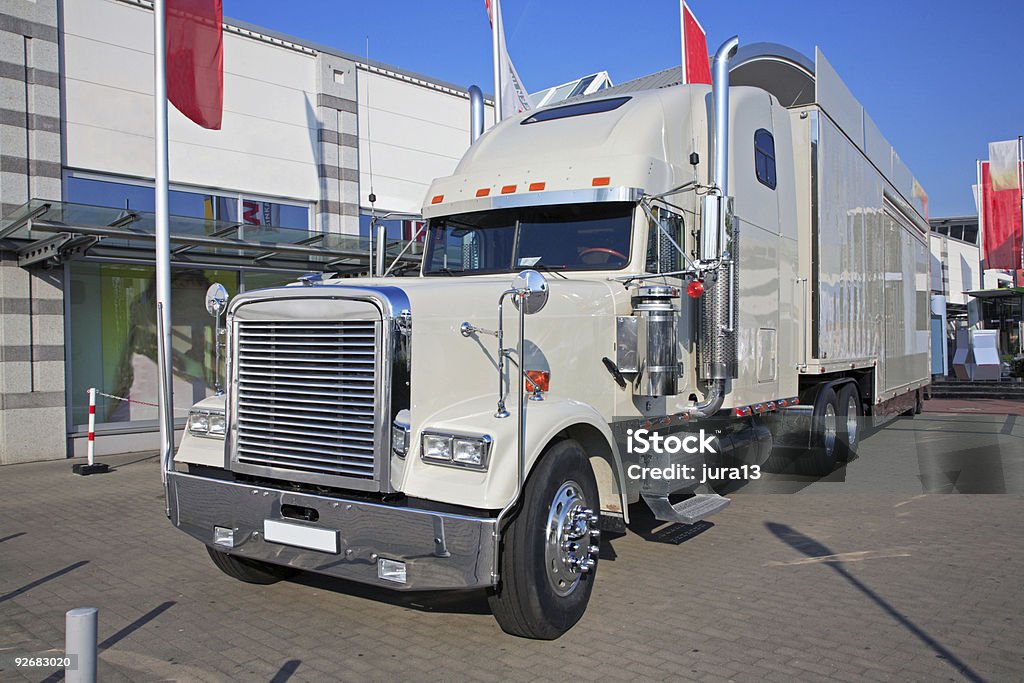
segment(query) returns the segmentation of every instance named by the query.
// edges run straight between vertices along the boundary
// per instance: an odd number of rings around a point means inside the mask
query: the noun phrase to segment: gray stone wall
[[[357,69],[355,63],[337,56],[320,53],[318,57],[318,90],[316,106],[316,116],[319,128],[318,171],[320,186],[320,197],[316,209],[316,223],[323,231],[357,235],[359,228],[359,169],[357,107]]]
[[[0,251],[0,464],[66,457],[64,330],[62,270],[30,271],[18,267],[14,253]],[[0,213],[5,215],[32,198],[61,200],[62,145],[61,140],[60,61],[57,0],[0,0]]]

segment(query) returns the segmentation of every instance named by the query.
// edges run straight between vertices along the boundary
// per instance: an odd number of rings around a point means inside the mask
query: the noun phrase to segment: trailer
[[[732,38],[715,55],[713,86],[632,84],[507,119],[484,133],[479,115],[474,142],[452,175],[433,181],[422,210],[428,224],[421,270],[413,276],[319,279],[238,295],[227,308],[226,394],[195,405],[178,454],[164,465],[170,521],[205,544],[217,567],[240,580],[268,584],[302,569],[399,590],[485,589],[500,627],[514,635],[552,640],[571,628],[585,612],[596,576],[603,531],[629,523],[629,506],[643,501],[658,519],[692,525],[729,504],[714,488],[721,480],[754,476],[762,466],[824,475],[855,454],[865,423],[917,410],[929,378],[928,236],[924,192],[819,51],[814,62],[784,47],[760,44],[741,50]]]

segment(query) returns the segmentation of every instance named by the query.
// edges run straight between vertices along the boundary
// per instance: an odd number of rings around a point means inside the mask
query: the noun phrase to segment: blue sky
[[[710,51],[734,33],[744,42],[779,42],[811,56],[818,44],[929,194],[932,217],[976,214],[970,188],[976,177],[975,159],[987,157],[987,142],[1024,135],[1024,43],[1021,38],[1024,4],[1016,0],[959,2],[948,0],[823,0],[812,2],[778,0],[691,0],[690,7],[707,30]],[[362,55],[368,36],[371,58],[465,86],[478,83],[487,93],[493,91],[489,29],[483,0],[442,0],[434,2],[373,0],[342,2],[327,0],[224,0],[224,15]],[[531,92],[605,69],[616,83],[679,64],[679,6],[676,0],[619,1],[605,0],[501,0],[509,51],[523,81]]]

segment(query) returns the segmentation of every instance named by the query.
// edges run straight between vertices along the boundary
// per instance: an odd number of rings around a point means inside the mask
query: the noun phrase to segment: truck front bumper
[[[284,491],[272,488],[208,478],[172,471],[167,473],[170,518],[177,527],[211,547],[237,556],[399,590],[431,590],[487,587],[495,584],[495,519],[467,516]],[[404,564],[405,582],[382,578],[382,560]],[[316,521],[298,520],[282,512],[300,510]],[[219,544],[215,538],[215,526],[220,528]],[[264,538],[269,531],[273,540]]]

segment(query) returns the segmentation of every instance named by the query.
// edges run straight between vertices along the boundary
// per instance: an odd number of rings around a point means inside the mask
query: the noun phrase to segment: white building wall
[[[358,83],[360,205],[368,210],[371,185],[377,200],[374,208],[379,211],[420,212],[430,182],[433,178],[451,174],[462,155],[469,147],[470,125],[470,103],[468,97],[454,95],[401,78],[360,68]],[[485,127],[493,123],[493,109],[489,104],[485,109]]]
[[[171,182],[175,183],[243,191],[261,195],[316,201],[319,195],[316,125],[316,56],[311,49],[308,53],[225,32],[224,114],[222,131],[200,129],[171,106],[169,120]],[[66,110],[66,166],[151,179],[154,175],[153,146],[153,43],[152,10],[116,0],[78,0],[64,3]]]

